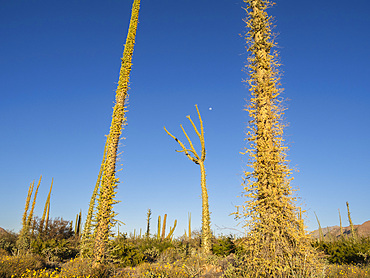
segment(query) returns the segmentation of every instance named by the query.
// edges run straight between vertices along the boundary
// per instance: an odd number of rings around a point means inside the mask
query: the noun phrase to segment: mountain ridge
[[[357,235],[361,237],[370,237],[370,220],[366,221],[362,224],[358,225],[354,225],[354,228]],[[340,237],[341,235],[340,227],[338,226],[332,226],[328,227],[322,228],[322,230],[324,237],[331,237],[329,236],[336,237]],[[348,236],[352,235],[351,229],[350,226],[342,227],[343,231],[343,235],[347,235]],[[318,229],[308,233],[314,238],[319,238],[320,234],[319,229]]]

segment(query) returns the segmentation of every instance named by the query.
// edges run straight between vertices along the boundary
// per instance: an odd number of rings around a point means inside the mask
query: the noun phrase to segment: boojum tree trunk
[[[271,19],[265,10],[273,4],[267,0],[245,0],[247,16],[246,21],[248,30],[245,37],[249,54],[246,70],[249,76],[246,82],[249,86],[251,97],[246,108],[250,118],[247,136],[248,144],[244,153],[249,156],[248,167],[252,170],[245,172],[243,187],[244,191],[243,196],[247,199],[238,211],[237,216],[245,219],[244,226],[249,232],[245,241],[246,257],[245,271],[252,277],[290,277],[295,273],[300,273],[303,277],[307,277],[319,267],[307,236],[303,231],[303,219],[299,217],[300,211],[296,204],[296,199],[292,194],[291,179],[291,170],[288,166],[287,153],[288,148],[284,144],[283,132],[284,126],[282,122],[284,113],[281,101],[280,77],[278,70],[277,53],[272,50],[276,45],[271,35]]]
[[[177,142],[178,142],[182,149],[182,151],[176,151],[178,152],[182,152],[192,161],[200,166],[201,176],[202,203],[202,251],[204,255],[210,253],[211,247],[211,239],[210,220],[210,216],[208,199],[208,195],[206,183],[206,175],[204,163],[205,162],[206,154],[204,135],[203,123],[197,104],[196,107],[200,123],[200,133],[194,123],[189,116],[187,116],[200,140],[201,146],[201,156],[198,155],[194,147],[192,142],[182,126],[180,126],[190,145],[190,149],[187,149],[183,143],[173,135],[164,127],[164,129],[167,133],[170,136]],[[188,236],[191,237],[191,235]]]
[[[115,105],[113,111],[112,120],[108,137],[107,151],[106,158],[104,162],[103,173],[99,195],[97,218],[97,229],[94,246],[96,266],[104,263],[107,254],[107,244],[109,240],[110,232],[111,228],[114,223],[115,214],[113,210],[113,205],[117,203],[115,199],[117,183],[118,181],[115,176],[117,156],[117,152],[119,141],[122,131],[123,125],[125,121],[125,103],[129,87],[129,79],[132,63],[132,57],[134,49],[140,4],[140,0],[134,0],[133,4],[129,29],[124,49],[116,95]]]

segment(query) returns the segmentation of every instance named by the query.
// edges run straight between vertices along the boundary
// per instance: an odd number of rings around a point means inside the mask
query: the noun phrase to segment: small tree
[[[206,182],[206,176],[204,162],[205,162],[206,154],[204,135],[203,122],[197,105],[195,105],[198,115],[200,123],[200,133],[194,123],[189,116],[187,116],[200,140],[201,146],[201,155],[199,156],[196,151],[194,147],[192,142],[182,126],[180,126],[190,145],[190,149],[187,149],[183,143],[169,132],[164,126],[164,128],[168,135],[172,137],[176,142],[178,142],[182,149],[182,151],[176,151],[178,152],[182,152],[192,161],[200,166],[201,176],[202,202],[202,252],[207,255],[211,249],[211,241],[210,218],[208,196]]]

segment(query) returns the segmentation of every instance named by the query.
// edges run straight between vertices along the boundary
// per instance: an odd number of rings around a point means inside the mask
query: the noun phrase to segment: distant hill
[[[4,229],[0,227],[0,234],[5,233],[7,233],[5,229],[4,231]]]
[[[370,221],[367,221],[360,225],[354,225],[355,230],[359,236],[364,237],[370,237]],[[332,236],[334,237],[338,237],[341,235],[340,228],[339,226],[333,226],[329,227],[322,227],[322,230],[324,237]],[[346,235],[351,235],[351,230],[350,226],[346,226],[348,227],[343,227],[343,234]],[[318,229],[309,233],[314,238],[319,238],[319,231]]]

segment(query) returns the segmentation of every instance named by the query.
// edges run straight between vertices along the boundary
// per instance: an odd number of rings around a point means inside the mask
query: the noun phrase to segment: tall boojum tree
[[[287,154],[287,148],[284,144],[283,131],[284,127],[283,120],[284,110],[282,106],[281,94],[278,57],[277,53],[273,49],[276,45],[271,34],[271,18],[265,10],[274,4],[267,0],[245,0],[247,16],[245,20],[248,30],[245,36],[249,55],[246,70],[249,76],[246,81],[252,94],[246,109],[250,118],[247,135],[248,143],[244,153],[249,156],[248,166],[252,171],[245,173],[243,185],[244,189],[243,194],[247,199],[237,212],[237,217],[244,219],[244,224],[248,231],[248,235],[245,241],[246,253],[246,268],[251,277],[290,277],[294,273],[300,273],[307,278],[319,265],[315,259],[314,252],[311,248],[307,235],[303,230],[303,220],[298,216],[300,212],[297,206],[291,185],[291,170],[288,165]]]
[[[126,43],[124,49],[116,95],[116,99],[111,122],[110,131],[107,140],[107,152],[103,167],[103,172],[98,202],[97,223],[97,227],[94,248],[96,266],[104,263],[107,254],[107,244],[109,239],[111,227],[115,224],[114,218],[116,214],[113,209],[113,205],[117,203],[115,199],[117,183],[118,181],[115,175],[116,171],[117,151],[120,138],[125,120],[125,104],[129,87],[129,79],[132,63],[132,58],[136,35],[140,5],[140,0],[134,0],[132,8],[131,18]]]

